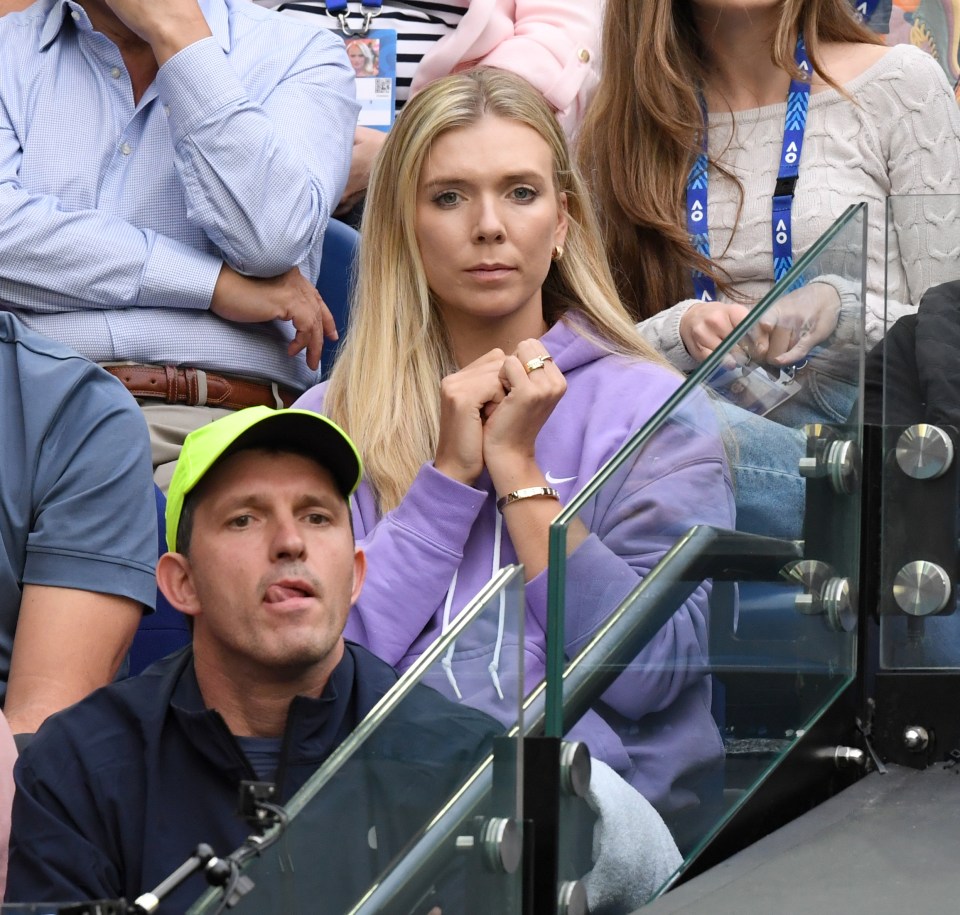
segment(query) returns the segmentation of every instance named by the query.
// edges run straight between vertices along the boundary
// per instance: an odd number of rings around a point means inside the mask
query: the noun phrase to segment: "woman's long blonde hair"
[[[324,411],[357,441],[369,479],[384,513],[399,504],[422,465],[435,457],[439,427],[439,386],[443,376],[457,369],[445,329],[429,290],[415,235],[415,216],[419,178],[432,143],[444,132],[468,126],[488,115],[529,125],[549,144],[553,155],[555,191],[566,194],[568,227],[563,257],[552,263],[543,287],[544,319],[551,325],[566,312],[578,312],[585,320],[576,326],[611,351],[656,361],[661,359],[639,336],[616,292],[592,209],[555,116],[538,92],[518,76],[491,68],[478,68],[433,82],[406,105],[379,154],[368,190],[350,325],[325,394]]]
[[[577,139],[578,157],[584,175],[593,192],[620,295],[635,318],[644,319],[692,295],[691,271],[696,269],[713,276],[719,290],[731,294],[728,278],[693,249],[686,228],[685,196],[688,173],[702,147],[704,126],[699,91],[707,80],[704,50],[693,19],[691,0],[606,0],[602,49],[603,75]],[[839,88],[822,68],[819,48],[826,42],[883,43],[854,16],[849,0],[782,0],[782,12],[771,46],[771,61],[794,77],[798,74],[794,58],[796,34],[803,33],[812,68],[834,88]],[[732,178],[716,161],[710,164]]]

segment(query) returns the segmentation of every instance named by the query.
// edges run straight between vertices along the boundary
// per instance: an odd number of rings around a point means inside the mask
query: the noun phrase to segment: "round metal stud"
[[[923,726],[908,726],[904,729],[903,736],[904,747],[909,751],[916,753],[922,752],[927,749],[929,742],[929,733]]]
[[[582,883],[578,881],[565,881],[560,884],[558,899],[558,915],[589,915],[586,892]]]
[[[942,475],[950,467],[954,457],[954,448],[950,436],[943,430],[936,426],[928,424],[916,424],[905,430],[899,437],[895,451],[896,461],[903,472],[912,479],[923,480],[934,479]]]
[[[861,750],[856,748],[845,746],[837,746],[835,750],[834,759],[835,765],[838,769],[853,768],[861,768],[865,766],[866,762],[866,754]]]
[[[560,779],[561,789],[567,796],[586,797],[589,790],[591,775],[591,758],[589,750],[585,743],[577,741],[564,741],[561,746],[560,755]]]
[[[842,495],[854,492],[859,482],[859,452],[855,442],[848,440],[836,440],[828,442],[818,442],[815,456],[805,456],[799,460],[799,474],[807,479],[828,477],[835,492]]]
[[[821,599],[828,627],[834,632],[850,632],[855,629],[857,621],[855,590],[848,578],[832,577],[824,585],[821,594]]]
[[[859,482],[859,452],[855,442],[848,440],[831,442],[827,454],[827,463],[831,484],[835,492],[839,494],[849,494],[855,491]]]
[[[804,592],[795,598],[795,606],[799,613],[806,615],[818,615],[823,612],[821,597],[823,586],[833,576],[833,571],[828,564],[818,560],[800,560],[790,564],[784,571],[785,576],[792,582],[799,584],[804,588]]]
[[[907,563],[896,575],[893,586],[893,595],[898,606],[908,615],[922,617],[939,612],[946,607],[953,594],[953,585],[948,574],[937,564],[923,560]]]
[[[481,833],[480,843],[485,866],[490,872],[512,874],[519,868],[522,852],[522,842],[519,829],[514,819],[504,818],[491,818],[484,823]]]

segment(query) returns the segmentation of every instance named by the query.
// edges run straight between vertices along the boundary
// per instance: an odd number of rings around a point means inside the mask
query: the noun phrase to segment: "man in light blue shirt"
[[[28,326],[102,364],[126,363],[109,367],[146,406],[157,462],[169,409],[190,415],[173,420],[170,460],[176,456],[181,435],[227,410],[257,403],[278,405],[317,381],[325,310],[315,290],[323,232],[347,180],[356,116],[352,71],[339,38],[240,0],[38,0],[24,11],[0,17],[0,307],[15,312]],[[149,410],[156,397],[167,411],[161,422],[152,422]]]

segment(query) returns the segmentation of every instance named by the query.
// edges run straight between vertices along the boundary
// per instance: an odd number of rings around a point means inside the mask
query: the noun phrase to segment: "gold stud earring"
[[[559,261],[563,257],[564,251],[563,247],[560,245],[554,245],[551,256],[554,261]]]

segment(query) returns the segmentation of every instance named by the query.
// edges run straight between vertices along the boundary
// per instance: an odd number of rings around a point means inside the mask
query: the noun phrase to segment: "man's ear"
[[[156,577],[159,588],[171,604],[179,611],[191,616],[196,616],[200,611],[200,606],[192,578],[192,570],[189,559],[184,554],[167,552],[159,557],[156,570]]]
[[[353,587],[351,595],[351,606],[356,603],[362,588],[365,578],[367,566],[365,554],[361,548],[355,546],[354,567],[354,576]]]

